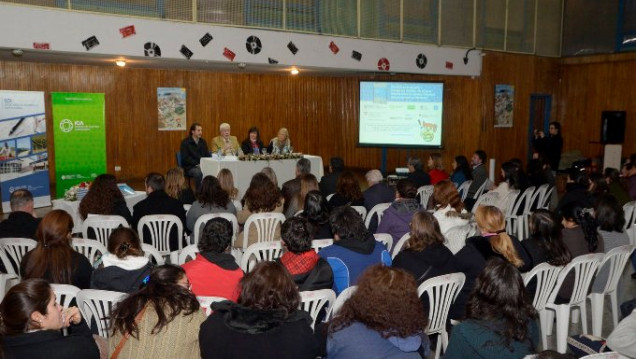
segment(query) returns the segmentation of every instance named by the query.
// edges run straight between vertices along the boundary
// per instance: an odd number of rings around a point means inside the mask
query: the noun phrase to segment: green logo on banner
[[[62,198],[67,189],[81,182],[91,181],[98,175],[106,172],[106,147],[105,124],[104,94],[76,93],[52,93],[53,121],[56,177],[56,192],[57,198]]]

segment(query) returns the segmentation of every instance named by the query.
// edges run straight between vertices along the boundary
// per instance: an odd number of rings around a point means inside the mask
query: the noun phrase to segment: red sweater
[[[192,286],[192,292],[197,296],[217,296],[226,298],[236,302],[240,293],[238,283],[243,276],[243,272],[240,268],[233,270],[226,270],[204,258],[198,252],[195,259],[182,265]]]
[[[429,175],[431,179],[431,185],[433,185],[443,180],[449,179],[449,175],[443,170],[433,169],[428,172]]]

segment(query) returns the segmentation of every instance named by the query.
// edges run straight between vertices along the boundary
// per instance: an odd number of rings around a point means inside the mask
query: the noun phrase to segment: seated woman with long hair
[[[466,319],[453,329],[444,359],[467,358],[512,359],[522,358],[529,354],[535,353],[539,340],[539,333],[536,321],[537,314],[532,304],[526,293],[523,281],[519,272],[512,264],[499,258],[491,258],[477,279],[475,288],[471,294],[467,304]]]
[[[142,285],[143,281],[152,271],[153,265],[144,255],[140,241],[135,231],[131,229],[122,227],[114,230],[110,235],[108,239],[108,252],[101,257],[103,267],[95,269],[92,276],[91,284],[91,288],[96,289],[106,290],[129,293],[136,291]]]
[[[449,179],[449,175],[444,169],[442,158],[440,153],[434,153],[429,156],[428,165],[429,171],[428,173],[431,179],[431,186],[437,183],[440,181]]]
[[[536,209],[530,217],[529,222],[530,237],[521,242],[528,255],[529,262],[524,264],[524,268],[530,269],[544,262],[557,266],[562,266],[570,262],[572,257],[565,245],[562,238],[561,226],[556,215],[551,211],[544,209]]]
[[[329,324],[329,334],[327,340],[328,359],[353,358],[378,359],[387,358],[419,359],[428,355],[430,351],[428,339],[424,331],[428,323],[423,307],[418,297],[416,283],[412,276],[402,270],[380,265],[375,265],[366,270],[358,281],[358,288],[344,304],[337,316]]]
[[[169,170],[168,171],[165,178],[165,191],[169,196],[178,200],[183,204],[191,204],[194,202],[195,198],[194,194],[192,190],[189,186],[185,178],[183,169],[179,167],[176,167]]]
[[[199,336],[202,359],[226,358],[299,359],[315,359],[318,353],[318,347],[310,326],[311,318],[307,313],[298,309],[300,302],[300,295],[297,288],[289,274],[281,264],[274,262],[261,262],[240,281],[241,292],[237,302],[225,301],[212,304],[213,312],[201,326]]]
[[[45,279],[52,283],[70,284],[82,289],[89,289],[93,267],[85,256],[75,251],[71,246],[72,242],[71,234],[73,226],[73,220],[67,212],[58,209],[50,212],[43,218],[36,232],[37,244],[34,249],[25,254],[20,264],[20,271],[23,279],[40,278]]]
[[[309,191],[319,190],[319,186],[316,178],[313,174],[309,173],[307,174],[302,174],[298,177],[300,181],[300,189],[291,199],[289,205],[285,211],[286,218],[289,218],[293,216],[299,211],[303,210],[306,196]]]
[[[243,209],[237,213],[237,217],[239,224],[244,224],[250,216],[255,213],[270,212],[282,213],[284,201],[279,190],[274,185],[265,174],[259,172],[254,175],[251,180],[250,185],[243,198]],[[258,238],[255,225],[250,230],[247,246],[256,243]],[[234,246],[238,248],[243,248],[243,233],[240,232]],[[280,226],[276,230],[275,239],[280,239]]]
[[[190,232],[194,232],[194,226],[199,217],[205,214],[216,213],[231,213],[236,215],[237,211],[233,203],[230,199],[228,194],[222,188],[217,178],[209,175],[204,177],[197,193],[197,199],[191,206],[186,215],[186,226]]]
[[[48,282],[41,279],[27,279],[12,287],[4,297],[0,306],[0,335],[3,353],[0,357],[12,358],[54,359],[77,358],[96,359],[100,358],[100,353],[90,330],[76,306],[64,309],[57,303],[55,294]],[[64,336],[61,329],[66,328],[68,335]]]
[[[118,359],[133,358],[163,359],[176,358],[199,358],[198,330],[201,324],[205,319],[205,313],[200,309],[200,305],[195,296],[189,289],[190,285],[183,268],[173,265],[163,265],[155,268],[149,277],[145,286],[137,292],[131,294],[116,305],[111,314],[111,327],[112,333],[108,341],[111,356],[118,351]]]
[[[325,198],[319,190],[314,190],[307,193],[305,200],[304,208],[302,213],[300,216],[307,219],[312,228],[312,238],[317,239],[323,239],[334,238],[329,223],[330,212]]]
[[[630,239],[627,233],[624,229],[625,223],[625,216],[623,208],[615,197],[609,194],[606,194],[599,197],[595,206],[595,217],[598,224],[598,235],[603,239],[604,254],[617,247],[630,244]],[[609,276],[609,264],[599,268],[592,288],[592,292],[602,292]]]
[[[416,199],[417,193],[417,187],[413,181],[406,179],[402,179],[397,182],[396,189],[395,199],[385,211],[376,231],[376,233],[387,233],[391,235],[395,244],[405,234],[409,232],[409,224],[413,215],[421,209],[420,202]]]
[[[353,173],[349,171],[343,171],[337,179],[336,191],[333,196],[329,199],[328,204],[331,210],[342,205],[360,206],[364,206],[364,198],[358,181]]]
[[[458,226],[463,226],[468,224],[470,215],[465,209],[461,197],[453,183],[447,180],[438,182],[434,185],[434,189],[432,197],[434,209],[433,215],[437,219],[442,234],[446,234],[450,228]]]
[[[450,179],[458,188],[462,184],[467,180],[471,180],[473,179],[472,175],[472,171],[470,166],[466,157],[461,155],[455,157],[452,164],[453,171],[451,174]]]
[[[219,171],[217,177],[223,190],[227,192],[231,201],[238,200],[239,190],[234,186],[234,182],[232,173],[229,169],[225,168]]]
[[[79,212],[82,219],[85,220],[89,214],[106,215],[118,215],[124,218],[129,224],[132,223],[132,215],[126,203],[123,195],[117,185],[116,177],[110,174],[101,174],[95,178],[93,182],[90,186],[88,192],[81,201],[79,207]]]
[[[519,174],[519,167],[511,161],[502,163],[501,174],[502,181],[489,192],[498,193],[498,199],[496,205],[504,214],[510,204],[509,197],[514,189],[522,191],[526,188],[522,188],[521,181]]]

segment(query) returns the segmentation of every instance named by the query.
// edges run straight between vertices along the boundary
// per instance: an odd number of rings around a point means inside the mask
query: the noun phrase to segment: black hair
[[[231,242],[233,233],[232,223],[225,218],[215,217],[208,221],[204,227],[200,239],[199,237],[198,247],[200,252],[205,252],[222,253],[227,249]]]
[[[418,189],[416,184],[412,181],[408,179],[400,179],[396,185],[396,190],[399,194],[401,198],[412,199],[416,198]]]
[[[361,241],[366,241],[369,237],[369,233],[365,226],[361,216],[357,211],[349,206],[342,206],[334,209],[331,214],[329,221],[332,232],[334,235],[338,235],[340,239],[357,239]]]
[[[486,152],[482,150],[478,150],[474,152],[480,159],[482,163],[485,163],[487,158]]]
[[[466,180],[473,180],[472,171],[466,157],[462,155],[460,155],[455,157],[455,161],[457,164],[457,168],[456,166],[455,172],[461,172],[463,173]]]
[[[159,173],[153,172],[152,172],[147,175],[145,180],[146,186],[151,188],[156,191],[157,190],[164,190],[165,186],[165,180],[164,176]]]
[[[332,168],[334,172],[340,172],[344,170],[344,160],[340,157],[332,157],[330,160],[330,165]]]
[[[529,223],[530,236],[538,241],[539,245],[548,255],[548,261],[551,265],[560,266],[564,265],[570,262],[572,257],[569,251],[563,242],[561,226],[555,213],[545,209],[538,209],[531,215]]]
[[[595,214],[596,220],[601,230],[611,232],[623,232],[623,228],[625,224],[624,210],[616,198],[610,194],[606,194],[599,196],[595,206]]]
[[[300,217],[292,217],[283,222],[281,229],[281,237],[287,248],[290,252],[297,254],[312,250],[311,246],[312,234],[312,229],[307,219]]]
[[[565,205],[560,209],[560,213],[563,218],[569,221],[571,221],[581,226],[586,240],[588,244],[588,251],[591,253],[596,251],[598,244],[597,222],[592,214],[593,210],[592,209],[584,208],[579,202],[574,202]]]

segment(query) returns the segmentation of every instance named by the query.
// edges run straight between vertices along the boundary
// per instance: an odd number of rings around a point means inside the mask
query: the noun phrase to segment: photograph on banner
[[[48,156],[46,136],[46,123],[44,99],[44,93],[35,91],[0,91],[0,182],[3,212],[10,212],[9,200],[12,192],[18,189],[27,189],[34,195],[34,207],[50,206],[50,190],[48,168]]]
[[[186,88],[157,88],[158,120],[158,130],[163,131],[182,131],[186,130]]]
[[[97,176],[106,172],[106,145],[105,122],[105,105],[103,93],[51,93],[52,102],[55,161],[56,197],[63,198],[66,191],[70,188],[82,182],[91,182]]]

